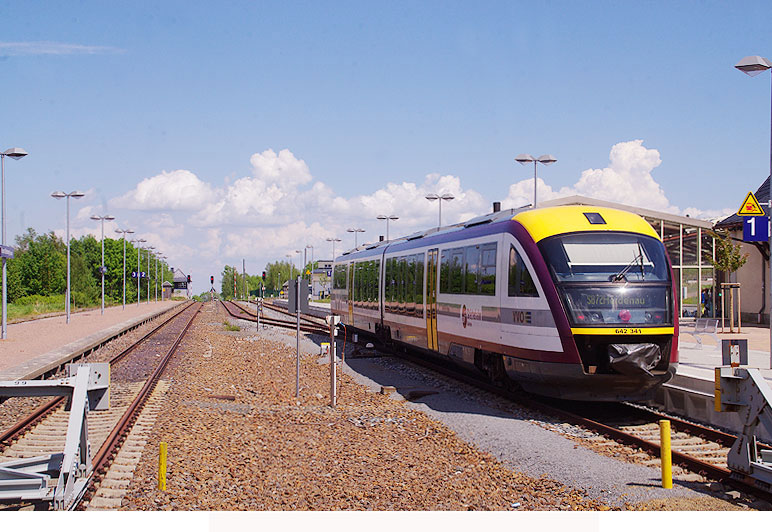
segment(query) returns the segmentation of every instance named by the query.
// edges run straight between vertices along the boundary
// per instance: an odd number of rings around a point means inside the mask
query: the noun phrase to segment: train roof
[[[604,231],[623,231],[644,234],[659,239],[659,235],[646,220],[637,214],[612,208],[580,205],[569,205],[534,209],[521,212],[514,216],[513,220],[520,222],[536,242],[548,237],[569,232]]]
[[[569,205],[532,209],[528,207],[504,210],[476,217],[464,222],[438,228],[433,228],[388,241],[364,244],[342,253],[341,258],[346,261],[351,254],[360,257],[381,254],[384,247],[400,247],[413,241],[429,237],[449,236],[453,233],[463,230],[486,226],[495,223],[513,220],[522,224],[536,242],[548,237],[569,232],[586,231],[623,231],[641,233],[659,239],[658,235],[647,221],[639,215],[617,209],[584,205]]]

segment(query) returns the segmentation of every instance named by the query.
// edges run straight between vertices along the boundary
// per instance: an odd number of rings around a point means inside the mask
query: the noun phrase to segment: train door
[[[426,324],[428,344],[428,348],[435,351],[439,349],[438,343],[437,320],[437,292],[438,252],[437,248],[428,250],[427,259],[427,277],[425,298],[426,304]]]
[[[347,290],[348,312],[349,324],[353,325],[353,307],[354,285],[354,277],[355,263],[351,261],[348,266],[348,277]]]

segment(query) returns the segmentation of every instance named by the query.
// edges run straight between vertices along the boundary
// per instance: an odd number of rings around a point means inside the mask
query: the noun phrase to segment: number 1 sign
[[[743,241],[750,242],[766,242],[769,240],[768,225],[768,218],[765,216],[755,216],[751,217],[745,217],[743,225]]]

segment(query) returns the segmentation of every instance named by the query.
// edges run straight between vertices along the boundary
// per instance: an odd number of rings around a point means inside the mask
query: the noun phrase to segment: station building
[[[313,299],[320,299],[325,296],[329,297],[331,286],[333,260],[320,260],[316,262],[317,266],[311,273],[310,284],[311,292]]]
[[[174,284],[168,281],[164,281],[162,284],[162,289],[161,293],[162,301],[170,300],[172,297],[173,288]]]
[[[190,289],[188,281],[188,277],[182,270],[178,269],[173,269],[173,274],[174,272],[172,297],[190,298]]]

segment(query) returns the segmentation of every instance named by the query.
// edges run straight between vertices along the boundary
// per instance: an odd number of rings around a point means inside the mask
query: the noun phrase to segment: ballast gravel
[[[123,509],[282,510],[470,510],[742,509],[722,499],[725,494],[698,491],[704,484],[677,481],[673,491],[660,488],[659,470],[598,455],[560,434],[560,430],[574,438],[590,437],[586,431],[544,418],[465,385],[455,383],[422,368],[348,344],[337,409],[329,408],[329,367],[320,356],[320,343],[329,340],[318,336],[301,336],[301,393],[295,398],[295,332],[271,328],[256,331],[254,323],[229,319],[243,329],[227,332],[222,322],[229,320],[219,304],[206,305],[168,372],[173,384],[123,503]],[[168,444],[168,490],[156,490],[158,446],[162,440]],[[398,390],[389,396],[378,393],[384,385]]]

